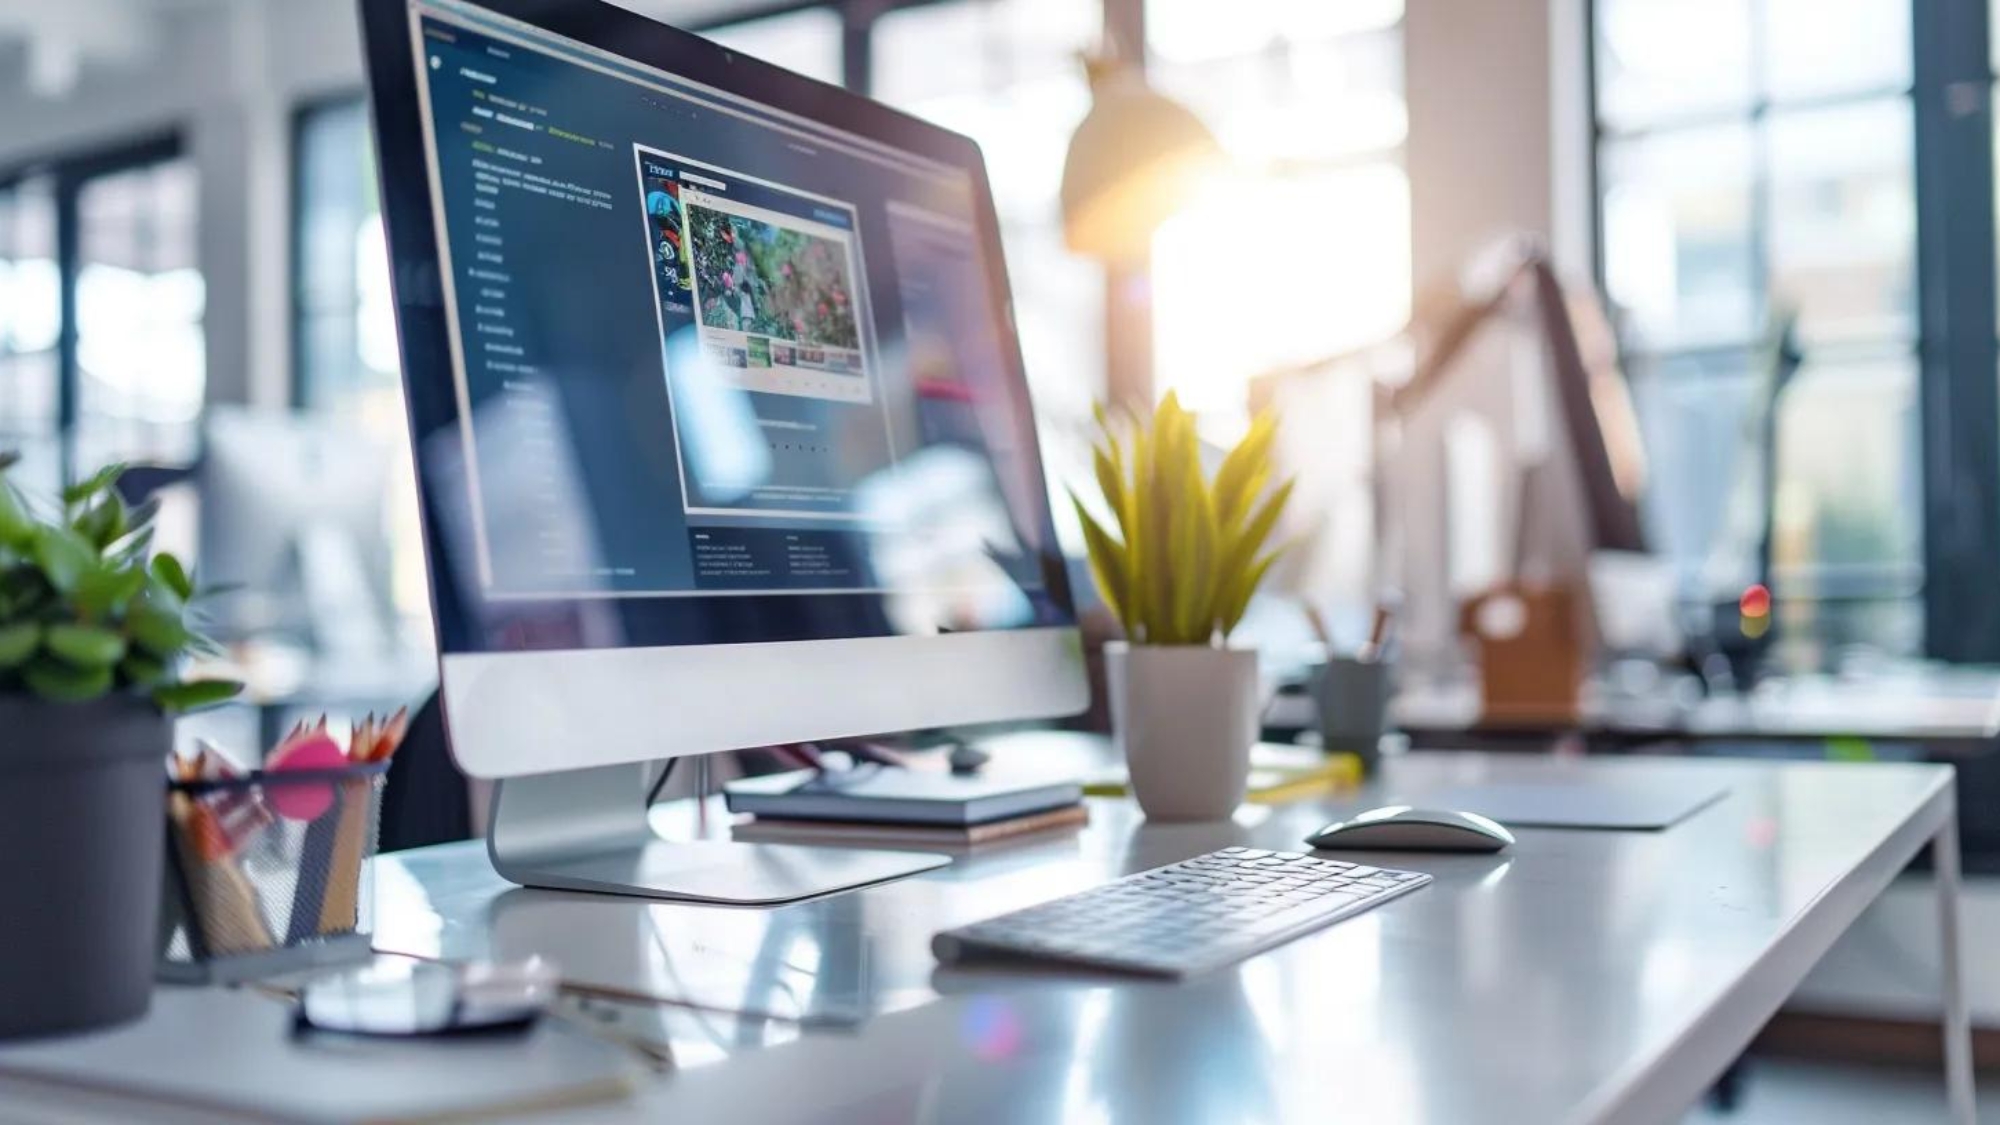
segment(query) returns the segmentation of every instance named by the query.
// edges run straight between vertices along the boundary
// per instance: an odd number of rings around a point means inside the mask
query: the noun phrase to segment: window
[[[207,388],[204,328],[205,287],[197,256],[198,220],[196,174],[191,160],[178,157],[86,174],[75,182],[74,336],[75,436],[72,471],[80,474],[114,460],[185,465],[193,460],[199,444],[198,421]]]
[[[1059,491],[1065,483],[1090,479],[1091,410],[1106,393],[1104,273],[1096,263],[1070,254],[1065,245],[1058,195],[1070,137],[1092,104],[1079,54],[1098,45],[1103,18],[1098,5],[1074,0],[948,0],[884,14],[873,25],[871,95],[978,140],[984,154],[1000,223],[1025,370],[1033,397],[1058,531],[1066,547],[1081,551],[1081,529]]]
[[[42,492],[54,488],[60,477],[60,365],[58,350],[62,322],[60,273],[57,259],[55,195],[48,176],[35,176],[0,188],[0,448],[20,451],[24,462],[12,472],[15,478]]]
[[[1912,0],[1596,0],[1594,28],[1601,268],[1654,463],[1648,513],[1655,539],[1676,563],[1692,596],[1727,596],[1702,578],[1719,564],[1730,574],[1745,573],[1739,538],[1721,534],[1747,445],[1742,425],[1764,383],[1765,345],[1774,309],[1794,311],[1805,365],[1777,403],[1773,548],[1779,607],[1793,638],[1812,637],[1811,660],[1856,640],[1910,653],[1923,642],[1924,524],[1917,263],[1918,223]]]
[[[113,460],[184,465],[194,457],[207,376],[203,321],[205,289],[197,255],[198,189],[193,163],[167,141],[40,164],[11,179],[0,175],[0,442],[25,454],[23,473],[31,485],[45,487]]]
[[[392,453],[397,462],[388,509],[391,595],[409,638],[424,640],[428,626],[428,601],[414,473],[404,432],[404,406],[387,248],[380,214],[372,141],[365,103],[346,99],[306,108],[295,119],[295,199],[293,325],[296,404],[331,425],[350,427],[362,439]]]
[[[309,108],[299,115],[296,134],[294,344],[297,373],[295,399],[306,409],[364,419],[367,426],[400,428],[402,422],[398,354],[386,248],[380,216],[372,146],[365,103],[345,100]]]
[[[1232,166],[1157,234],[1154,249],[1156,390],[1175,390],[1220,438],[1245,424],[1249,380],[1278,367],[1309,363],[1390,337],[1404,328],[1410,311],[1409,191],[1400,153],[1408,126],[1402,90],[1401,0],[1353,0],[1340,4],[1253,0],[1233,4],[1225,20],[1205,0],[1146,0],[1151,82],[1192,109],[1214,130]]]
[[[877,98],[976,139],[983,150],[1000,219],[1021,344],[1053,478],[1087,468],[1087,427],[1092,406],[1105,392],[1102,270],[1065,249],[1058,193],[1070,137],[1090,107],[1090,95],[1079,55],[1098,43],[1102,18],[1098,5],[1071,0],[949,0],[885,14],[873,24],[871,94]]]
[[[807,8],[797,11],[723,26],[703,32],[706,36],[727,47],[831,84],[840,85],[843,79],[842,22],[839,13],[827,8]]]

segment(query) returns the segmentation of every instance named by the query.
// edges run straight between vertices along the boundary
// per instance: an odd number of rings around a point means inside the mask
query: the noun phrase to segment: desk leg
[[[1963,975],[1960,923],[1961,861],[1956,815],[1948,818],[1933,840],[1932,856],[1934,876],[1938,897],[1944,1047],[1947,1093],[1951,1120],[1958,1125],[1975,1125],[1974,1066],[1970,1020]]]

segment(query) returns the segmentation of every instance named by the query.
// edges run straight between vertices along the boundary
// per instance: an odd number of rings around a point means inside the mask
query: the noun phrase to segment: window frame
[[[79,198],[91,180],[185,157],[189,154],[182,130],[176,128],[139,135],[85,149],[69,150],[19,161],[0,171],[0,189],[10,189],[27,180],[45,177],[50,183],[54,203],[59,322],[56,346],[57,410],[55,436],[57,443],[59,480],[68,485],[80,474],[75,462],[81,391],[81,369],[78,356],[77,289],[81,255]]]
[[[1911,0],[1911,71],[1908,85],[1871,87],[1865,91],[1774,100],[1759,82],[1746,107],[1682,115],[1656,125],[1614,130],[1602,118],[1599,22],[1603,0],[1589,0],[1582,26],[1590,139],[1591,261],[1599,289],[1607,283],[1604,170],[1608,144],[1706,123],[1742,123],[1754,129],[1751,253],[1758,301],[1768,303],[1771,166],[1766,125],[1772,113],[1864,104],[1887,97],[1906,97],[1912,113],[1914,315],[1907,340],[1917,382],[1921,573],[1915,577],[1926,655],[1955,662],[2000,660],[2000,590],[1988,570],[2000,553],[2000,337],[1996,337],[1993,131],[1990,113],[1994,76],[1989,51],[1987,0]],[[1876,574],[1828,573],[1815,594],[1787,599],[1796,602],[1895,602],[1908,576],[1886,566]],[[1635,348],[1621,335],[1620,360],[1664,360],[1757,349],[1754,338],[1737,345],[1701,343]],[[1834,342],[1805,348],[1809,357],[1885,354],[1887,338],[1872,343]],[[1765,34],[1763,0],[1750,12],[1753,56]]]
[[[1988,0],[1913,0],[1913,24],[1920,399],[1925,564],[1924,613],[1927,649],[1932,656],[1954,661],[2000,660],[2000,594],[1990,570],[2000,551],[2000,339],[1996,330],[1995,175]]]
[[[307,375],[309,339],[307,323],[313,311],[306,306],[307,281],[302,266],[307,245],[306,214],[306,134],[319,114],[356,108],[367,114],[365,88],[320,93],[294,102],[288,113],[286,162],[287,288],[287,342],[288,383],[286,401],[295,412],[314,409],[313,390]]]

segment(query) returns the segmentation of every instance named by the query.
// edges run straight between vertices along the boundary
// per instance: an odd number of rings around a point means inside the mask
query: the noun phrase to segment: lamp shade
[[[1069,146],[1060,191],[1066,242],[1071,251],[1111,263],[1143,256],[1156,229],[1183,206],[1200,180],[1220,163],[1220,147],[1212,133],[1191,110],[1151,88],[1138,73],[1126,69],[1093,82],[1094,105],[1078,127]]]

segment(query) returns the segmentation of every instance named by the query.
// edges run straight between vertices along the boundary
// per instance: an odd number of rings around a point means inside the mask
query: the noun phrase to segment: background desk
[[[646,1084],[636,1101],[565,1114],[563,1121],[955,1122],[1082,1119],[1155,1123],[1246,1120],[1483,1122],[1654,1121],[1670,1119],[1700,1097],[1846,926],[1934,836],[1941,888],[1956,889],[1951,775],[1944,767],[1617,759],[1580,761],[1421,754],[1393,761],[1375,790],[1349,803],[1244,810],[1236,824],[1146,826],[1124,802],[1098,802],[1084,834],[981,855],[927,876],[775,911],[693,907],[515,889],[493,875],[478,844],[432,848],[382,860],[380,948],[450,958],[543,953],[606,994],[669,996],[679,1006],[617,1005],[622,1026],[670,1048],[677,1069]],[[1644,777],[1669,771],[1713,775],[1731,786],[1728,797],[1662,834],[1523,831],[1516,849],[1498,856],[1379,857],[1436,875],[1433,887],[1235,967],[1177,985],[1052,974],[939,971],[927,950],[930,933],[1231,843],[1286,848],[1343,807],[1483,780],[1517,781],[1597,773]],[[1950,1061],[1963,1121],[1970,1122],[1970,1049],[1961,1006],[1950,1004]],[[0,1079],[0,1098],[23,1096]]]
[[[1743,743],[1766,742],[1821,742],[1831,739],[1858,739],[1921,746],[1943,759],[1985,752],[2000,733],[2000,671],[1925,665],[1856,676],[1804,675],[1775,679],[1746,694],[1699,697],[1692,681],[1684,681],[1679,692],[1662,687],[1627,696],[1604,690],[1589,693],[1577,719],[1568,723],[1489,725],[1483,720],[1477,685],[1408,689],[1397,698],[1392,719],[1419,746],[1460,747],[1469,739],[1540,743],[1561,735],[1578,735],[1594,748],[1616,750],[1678,740]]]
[[[1546,752],[1561,746],[1593,753],[1652,753],[1720,757],[1798,758],[1871,757],[1883,760],[1949,762],[1957,765],[1961,845],[1969,872],[2000,875],[2000,670],[1927,665],[1893,665],[1875,673],[1847,676],[1805,675],[1776,678],[1748,694],[1699,697],[1688,680],[1679,687],[1627,695],[1604,691],[1590,693],[1578,718],[1566,723],[1491,725],[1482,719],[1476,685],[1408,689],[1396,700],[1394,720],[1414,748]],[[1287,715],[1305,714],[1293,705]]]

